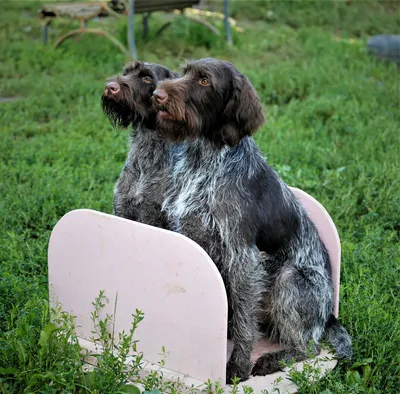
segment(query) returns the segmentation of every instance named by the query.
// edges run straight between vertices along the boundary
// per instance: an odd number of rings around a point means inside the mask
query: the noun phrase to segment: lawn
[[[268,122],[254,137],[269,162],[289,185],[302,188],[320,201],[330,213],[338,228],[342,244],[342,262],[340,319],[354,340],[354,355],[351,361],[343,362],[326,378],[312,384],[301,384],[300,393],[399,393],[400,383],[400,70],[393,64],[377,63],[365,50],[368,36],[381,33],[398,33],[400,29],[400,9],[396,2],[359,1],[337,2],[252,1],[233,1],[232,12],[243,32],[233,31],[234,44],[231,48],[205,28],[179,17],[160,38],[154,39],[155,31],[166,17],[157,13],[150,19],[150,36],[146,41],[141,36],[141,25],[137,24],[138,52],[141,59],[164,64],[176,70],[184,60],[210,56],[231,61],[250,78],[262,98]],[[39,1],[2,1],[0,19],[0,263],[0,393],[113,393],[109,388],[86,390],[78,378],[79,362],[76,351],[64,338],[48,331],[47,245],[52,228],[66,212],[81,207],[111,213],[114,184],[122,167],[127,149],[127,131],[114,131],[100,110],[100,97],[105,79],[118,72],[127,59],[106,41],[96,37],[83,37],[72,40],[56,50],[41,44],[40,26],[36,17]],[[125,37],[125,21],[108,20],[100,23],[121,38]],[[68,29],[67,25],[55,22],[51,32],[51,40]],[[211,7],[221,9],[221,1],[213,0]]]

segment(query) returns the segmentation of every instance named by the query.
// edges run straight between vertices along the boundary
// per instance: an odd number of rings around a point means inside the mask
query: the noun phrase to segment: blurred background
[[[148,19],[148,34],[144,37],[143,13],[135,16],[135,37],[139,60],[163,64],[175,70],[187,60],[209,57],[229,60],[250,79],[259,93],[266,112],[267,122],[254,137],[269,162],[289,185],[299,187],[317,198],[329,211],[339,230],[343,250],[340,319],[354,339],[354,359],[342,364],[326,378],[312,384],[306,380],[300,388],[302,393],[397,393],[399,387],[400,311],[400,176],[400,82],[397,62],[380,61],[367,50],[368,39],[377,34],[400,34],[400,9],[398,1],[357,0],[337,1],[305,1],[229,0],[233,46],[226,42],[223,15],[223,0],[202,0],[196,11],[174,12],[153,12]],[[127,155],[128,131],[114,130],[101,111],[100,100],[106,78],[119,72],[130,56],[111,41],[97,34],[74,35],[54,50],[54,43],[66,33],[79,28],[79,21],[54,17],[49,29],[47,46],[43,44],[41,9],[46,6],[54,7],[58,2],[11,0],[0,3],[0,244],[0,392],[24,393],[26,375],[5,373],[2,368],[9,367],[21,371],[32,361],[33,369],[47,370],[51,357],[42,365],[38,357],[37,342],[47,315],[47,246],[50,233],[57,221],[68,211],[79,208],[89,208],[111,213],[114,185]],[[127,48],[128,16],[119,15],[89,19],[86,28],[104,31]],[[49,389],[49,378],[35,383],[31,392],[63,392]],[[158,29],[169,22],[168,27],[157,36]],[[22,343],[26,356],[19,350]]]

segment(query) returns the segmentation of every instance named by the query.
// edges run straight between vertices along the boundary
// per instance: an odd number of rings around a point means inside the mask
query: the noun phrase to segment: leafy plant
[[[144,314],[138,309],[132,317],[132,324],[129,333],[122,332],[118,333],[118,342],[115,338],[115,320],[118,296],[116,296],[114,311],[114,315],[108,315],[103,319],[100,318],[100,312],[104,306],[104,291],[100,291],[100,293],[93,303],[94,309],[91,318],[94,326],[93,337],[90,339],[96,344],[100,344],[101,350],[99,353],[94,355],[97,361],[94,370],[88,374],[87,379],[92,390],[96,390],[100,393],[140,393],[140,390],[130,382],[141,380],[139,374],[142,368],[143,358],[143,354],[137,354],[137,350],[136,346],[137,342],[134,338],[134,334],[139,324],[144,319]],[[134,356],[129,357],[130,352],[135,352]]]

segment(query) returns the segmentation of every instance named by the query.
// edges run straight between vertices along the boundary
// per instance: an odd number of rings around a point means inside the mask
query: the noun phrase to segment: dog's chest
[[[185,223],[191,227],[195,222],[199,230],[214,230],[220,227],[220,224],[226,219],[225,188],[225,184],[221,176],[223,173],[223,167],[219,160],[201,161],[197,160],[193,162],[190,157],[183,155],[176,159],[171,168],[163,206],[164,210],[167,214],[176,231],[185,232],[183,225]]]
[[[167,212],[176,219],[181,219],[191,215],[205,215],[203,214],[213,215],[213,210],[218,192],[216,185],[217,181],[216,176],[211,176],[206,169],[187,169],[184,172],[178,171],[172,174],[168,196],[165,206]]]

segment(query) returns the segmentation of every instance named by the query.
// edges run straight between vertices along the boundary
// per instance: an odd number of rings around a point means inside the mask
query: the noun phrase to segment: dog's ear
[[[164,67],[164,76],[163,74],[162,78],[158,78],[161,80],[166,79],[175,79],[180,77],[181,76],[177,73],[168,69],[169,68]]]
[[[170,70],[166,67],[162,65],[153,65],[152,69],[156,76],[159,82],[165,79],[172,79],[177,78],[180,76],[175,72]]]
[[[174,71],[169,70],[170,72],[170,74],[168,78],[171,79],[175,79],[180,78],[180,74]]]
[[[248,78],[236,71],[233,76],[232,85],[232,92],[223,114],[223,120],[220,132],[223,141],[231,146],[237,145],[242,138],[254,134],[257,130],[265,121],[262,105],[258,95]]]

